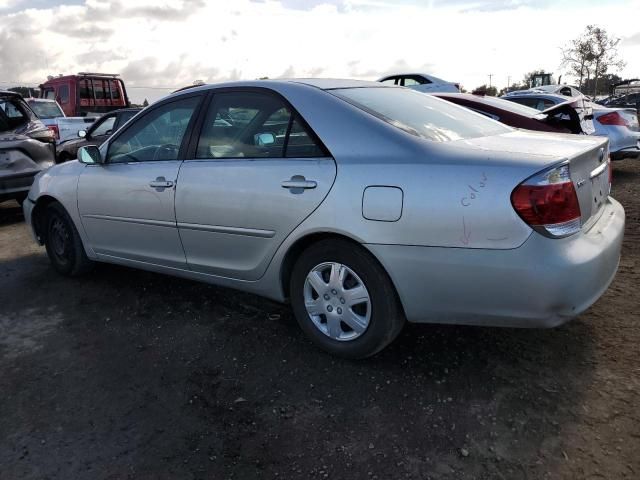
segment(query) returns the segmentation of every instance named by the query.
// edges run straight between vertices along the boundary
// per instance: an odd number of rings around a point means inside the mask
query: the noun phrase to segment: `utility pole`
[[[511,84],[510,79],[512,77],[508,76],[507,86],[507,90],[509,90]]]
[[[488,77],[489,75],[489,88],[491,88],[492,84],[492,80],[493,74],[489,74]]]

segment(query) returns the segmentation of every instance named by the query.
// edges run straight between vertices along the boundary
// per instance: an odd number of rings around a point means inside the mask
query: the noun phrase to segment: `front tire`
[[[372,255],[363,248],[345,240],[325,240],[312,245],[301,254],[294,266],[290,280],[291,304],[298,323],[307,336],[319,347],[332,354],[353,359],[369,357],[380,351],[395,339],[404,326],[405,320],[395,289],[388,275]]]
[[[77,276],[86,272],[92,268],[93,262],[87,257],[80,237],[76,228],[66,210],[58,203],[51,203],[46,210],[46,226],[45,245],[48,256],[52,265],[56,271],[66,276]]]

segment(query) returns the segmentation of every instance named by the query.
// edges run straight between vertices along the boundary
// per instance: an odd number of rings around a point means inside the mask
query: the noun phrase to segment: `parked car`
[[[131,108],[114,111],[101,117],[85,130],[85,129],[77,131],[76,138],[60,144],[57,149],[57,158],[58,162],[63,162],[76,158],[78,149],[83,146],[90,145],[101,145],[106,139],[140,111],[140,108]]]
[[[95,121],[95,117],[66,117],[60,106],[55,100],[35,98],[27,98],[26,101],[39,118],[54,134],[57,143],[63,142],[72,138],[76,138],[78,131],[84,129]]]
[[[542,112],[536,109],[495,97],[483,95],[455,93],[433,93],[437,97],[470,109],[476,112],[505,124],[514,127],[537,131],[580,134],[584,133],[579,116],[569,102],[554,106]]]
[[[635,92],[624,95],[616,96],[612,96],[602,100],[598,102],[602,106],[610,108],[619,108],[632,109],[636,110],[636,114],[640,113],[640,92]]]
[[[628,158],[636,158],[640,156],[640,134],[637,115],[633,109],[608,109],[584,100],[585,107],[582,111],[589,111],[593,118],[594,135],[609,137],[611,158],[617,160]],[[553,94],[530,94],[526,95],[509,95],[501,98],[542,110],[566,102],[566,97]]]
[[[421,92],[459,92],[459,84],[457,83],[449,82],[428,74],[420,73],[409,73],[405,74],[399,74],[382,77],[377,81],[379,82],[390,85],[404,86]]]
[[[96,116],[115,110],[129,107],[130,104],[124,83],[117,74],[91,73],[81,72],[76,75],[70,75],[54,77],[49,77],[47,81],[40,85],[40,94],[41,98],[56,100],[61,106],[66,116],[72,117],[77,116]]]
[[[21,203],[23,202],[36,174],[54,164],[54,140],[52,132],[40,121],[18,93],[6,91],[0,91],[0,201],[14,199]]]
[[[561,95],[567,97],[584,97],[584,94],[574,86],[555,84],[553,85],[546,85],[538,86],[523,90],[515,90],[507,93],[506,96],[512,96],[536,94],[548,94]]]
[[[567,321],[597,301],[612,280],[618,265],[624,226],[624,209],[611,198],[607,138],[539,133],[514,129],[449,102],[404,88],[347,80],[318,79],[239,82],[203,86],[175,93],[144,110],[100,146],[81,147],[78,161],[59,164],[38,176],[24,205],[25,219],[46,249],[53,267],[63,275],[79,275],[95,261],[116,263],[244,290],[282,301],[289,299],[302,330],[319,346],[334,354],[355,358],[370,356],[392,342],[407,321],[548,328]]]

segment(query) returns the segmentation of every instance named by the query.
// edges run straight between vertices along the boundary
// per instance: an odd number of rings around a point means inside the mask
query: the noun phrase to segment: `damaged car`
[[[35,175],[39,172],[53,165],[55,158],[55,138],[53,132],[45,126],[18,93],[7,91],[0,91],[0,201],[16,200],[21,204],[26,197]]]

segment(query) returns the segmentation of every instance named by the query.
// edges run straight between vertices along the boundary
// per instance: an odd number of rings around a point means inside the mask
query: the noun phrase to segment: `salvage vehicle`
[[[21,203],[25,200],[34,177],[37,173],[53,165],[55,148],[53,133],[41,122],[25,102],[20,94],[8,91],[0,91],[0,202],[13,199]]]
[[[72,117],[79,116],[98,116],[105,113],[130,106],[124,82],[120,79],[118,74],[113,74],[81,72],[76,75],[70,75],[54,77],[50,76],[47,81],[40,85],[40,97],[55,100],[60,104],[66,116]]]
[[[66,117],[60,106],[56,101],[51,99],[31,98],[27,98],[26,101],[39,118],[53,133],[57,144],[76,137],[79,130],[84,129],[95,121],[95,117]]]
[[[569,102],[562,103],[541,112],[536,109],[517,103],[486,95],[455,93],[433,93],[437,97],[467,108],[500,122],[513,127],[537,131],[580,134],[584,133],[579,116]]]
[[[403,86],[421,92],[460,92],[460,85],[457,83],[449,82],[428,74],[422,73],[406,73],[387,76],[381,78],[377,81],[389,85]]]
[[[111,135],[141,110],[140,108],[130,108],[115,111],[107,114],[101,117],[87,129],[77,130],[76,138],[62,143],[57,147],[57,158],[58,162],[64,162],[76,158],[78,149],[83,146],[90,145],[101,145]]]
[[[640,158],[640,132],[637,113],[634,109],[616,108],[606,108],[594,103],[585,100],[581,97],[573,97],[572,102],[584,102],[585,108],[575,107],[579,114],[583,112],[589,112],[593,119],[593,135],[600,136],[605,136],[609,139],[611,156],[612,160],[621,160],[625,158]],[[561,95],[545,94],[531,94],[527,95],[508,95],[501,98],[542,110],[564,103],[568,100]]]
[[[37,241],[45,245],[52,267],[64,275],[80,275],[97,260],[164,273],[252,292],[279,301],[290,301],[299,326],[317,346],[350,359],[371,356],[392,342],[407,321],[494,326],[551,327],[567,322],[594,303],[605,292],[617,269],[624,227],[624,209],[611,196],[607,138],[589,136],[553,134],[516,130],[452,103],[405,88],[350,80],[311,79],[232,82],[194,88],[174,93],[144,110],[100,146],[81,147],[78,160],[57,165],[38,176],[22,209]]]
[[[507,93],[506,96],[514,96],[536,94],[544,94],[561,95],[567,97],[584,97],[584,94],[574,86],[559,84],[554,84],[552,85],[546,85],[536,86],[528,89],[520,90],[515,90]]]

